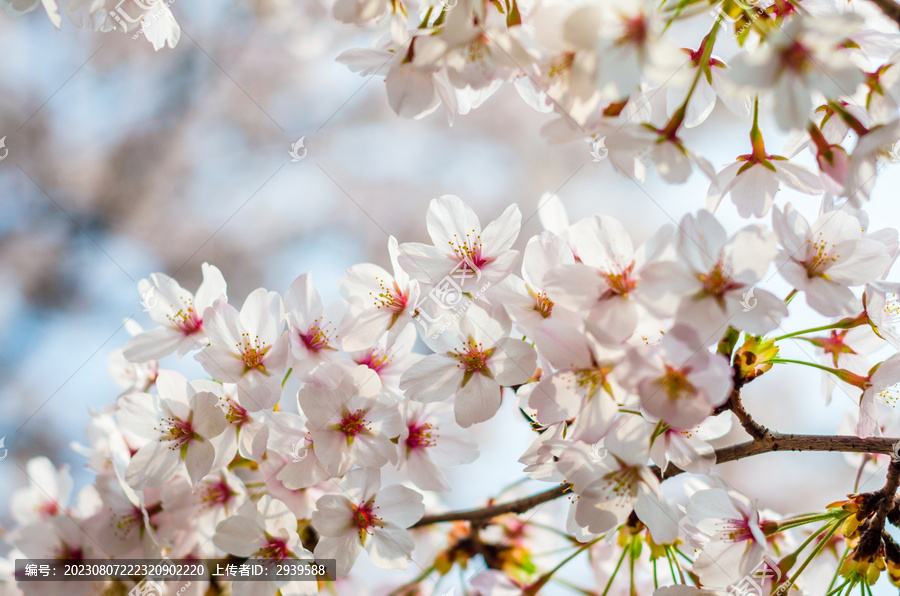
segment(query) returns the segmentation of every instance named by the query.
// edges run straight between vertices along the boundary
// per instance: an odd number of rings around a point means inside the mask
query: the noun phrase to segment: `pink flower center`
[[[722,539],[729,542],[739,542],[753,539],[753,535],[750,529],[748,521],[743,519],[727,519],[716,524],[717,530],[720,534]]]
[[[456,366],[465,368],[466,372],[471,373],[480,371],[484,372],[486,368],[486,364],[493,350],[491,349],[485,350],[481,343],[476,343],[474,339],[470,339],[464,348],[454,350],[457,360],[461,363]]]
[[[395,280],[389,287],[382,278],[376,278],[379,284],[380,291],[376,294],[370,293],[373,297],[376,308],[380,309],[384,308],[394,313],[401,313],[406,307],[408,298],[400,288]]]
[[[473,265],[476,269],[480,269],[485,264],[489,262],[488,259],[483,258],[481,254],[482,246],[480,235],[474,229],[469,233],[465,234],[464,238],[460,239],[457,234],[453,235],[453,240],[448,241],[448,243],[455,254],[464,263],[460,268],[460,272],[469,270],[469,264]]]
[[[365,413],[362,409],[345,414],[340,423],[340,430],[349,438],[355,437],[357,435],[361,432],[368,430],[367,421],[365,418]]]
[[[619,295],[626,295],[637,286],[637,280],[632,277],[632,273],[634,268],[635,263],[633,261],[628,267],[619,269],[619,271],[611,270],[605,274],[606,281],[609,288],[609,292]]]
[[[832,256],[833,252],[830,253],[836,246],[835,242],[830,244],[822,237],[822,233],[819,231],[819,238],[814,243],[811,238],[806,241],[814,246],[815,252],[805,263],[809,279],[819,276],[823,276],[826,269],[827,269],[840,258],[839,254]]]
[[[393,358],[385,353],[381,353],[378,349],[373,349],[360,359],[354,361],[360,365],[364,365],[377,372],[380,372],[383,368],[387,366],[392,362]]]
[[[548,318],[552,313],[554,302],[550,300],[544,292],[533,292],[529,287],[529,291],[532,295],[534,299],[534,305],[533,310],[537,311],[544,319]]]
[[[283,540],[272,537],[271,536],[265,546],[259,550],[257,554],[259,558],[279,560],[286,558],[290,555],[287,545]]]
[[[695,389],[686,376],[690,372],[689,368],[678,370],[666,363],[666,375],[658,380],[659,385],[672,400],[683,398],[689,398],[695,393]]]
[[[186,306],[173,315],[168,317],[171,323],[181,331],[185,336],[193,334],[202,328],[202,319],[194,309],[191,300],[181,299]]]
[[[234,401],[230,399],[227,399],[226,406],[226,419],[228,423],[240,425],[250,420],[250,417],[248,413],[244,408]]]
[[[337,337],[331,337],[334,330],[329,329],[327,325],[322,326],[318,318],[305,333],[299,333],[300,338],[309,351],[318,352],[325,350],[333,349],[330,344]]]
[[[72,546],[64,542],[62,542],[55,550],[55,558],[59,560],[79,561],[84,559],[84,554],[82,548],[78,546]]]
[[[376,515],[373,500],[369,500],[353,508],[353,522],[357,530],[361,541],[364,542],[366,536],[371,528],[380,527],[384,525]]]
[[[243,333],[241,342],[236,345],[245,364],[244,374],[255,369],[265,372],[265,368],[263,360],[265,355],[271,347],[260,341],[258,334],[251,341],[249,333]]]
[[[217,506],[224,507],[232,500],[236,493],[233,492],[226,482],[220,479],[214,484],[207,486],[202,498],[207,507],[213,507]]]
[[[422,449],[436,445],[436,436],[432,434],[431,430],[434,426],[428,423],[422,424],[414,424],[408,425],[409,436],[406,440],[407,450]]]
[[[795,41],[781,52],[781,65],[784,70],[789,71],[795,74],[805,72],[809,67],[811,63],[808,50],[798,41]]]
[[[708,295],[721,299],[726,293],[739,287],[739,284],[735,283],[732,278],[732,274],[726,270],[726,266],[719,262],[708,273],[698,275],[699,279],[703,285],[703,292]]]
[[[162,420],[164,427],[162,430],[163,435],[161,440],[166,440],[174,442],[171,449],[176,450],[187,444],[194,438],[195,434],[190,421],[185,421],[175,418],[166,418]]]

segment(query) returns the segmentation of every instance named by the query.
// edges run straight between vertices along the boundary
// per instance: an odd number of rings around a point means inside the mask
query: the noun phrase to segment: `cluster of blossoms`
[[[900,100],[900,40],[896,25],[868,0],[699,0],[688,1],[610,0],[563,2],[552,0],[424,0],[336,0],[333,13],[338,20],[360,26],[389,23],[389,31],[370,48],[349,50],[337,59],[363,75],[384,74],[389,105],[401,116],[418,118],[442,108],[451,120],[481,105],[505,83],[512,83],[522,98],[536,110],[553,114],[542,133],[553,143],[587,139],[596,161],[607,156],[617,172],[643,180],[650,164],[667,183],[684,183],[695,169],[710,180],[706,207],[713,212],[726,194],[744,217],[767,214],[780,185],[813,195],[827,193],[861,203],[869,198],[880,161],[900,159],[898,107]],[[685,133],[707,121],[717,103],[751,124],[747,151],[720,169],[687,144]],[[780,155],[765,145],[757,120],[761,104],[790,139]],[[815,167],[795,163],[807,153]],[[708,32],[698,41],[697,29]]]
[[[895,229],[868,231],[866,213],[825,204],[812,224],[789,205],[774,211],[772,228],[753,223],[730,235],[708,210],[690,214],[637,247],[619,220],[599,214],[570,224],[558,197],[544,196],[539,214],[545,230],[527,242],[517,269],[521,211],[512,205],[487,226],[456,196],[431,200],[426,217],[432,244],[388,242],[392,271],[370,264],[353,265],[339,283],[341,299],[326,306],[309,273],[300,275],[283,295],[260,287],[235,307],[219,269],[204,263],[202,283],[194,294],[160,272],[140,282],[139,291],[155,327],[146,331],[130,320],[131,341],[110,356],[110,370],[123,391],[114,405],[95,412],[81,452],[97,479],[71,500],[72,478],[45,458],[31,459],[26,469],[32,484],[12,499],[11,559],[169,558],[336,559],[338,580],[321,586],[338,594],[361,594],[351,572],[364,549],[373,564],[386,569],[420,568],[394,594],[442,593],[428,582],[478,558],[485,563],[466,588],[479,595],[537,594],[561,566],[540,572],[530,556],[545,538],[532,518],[492,516],[477,525],[459,521],[443,534],[424,514],[440,513],[439,493],[452,489],[443,469],[473,462],[479,454],[468,427],[491,423],[504,400],[515,400],[535,441],[519,459],[529,479],[552,484],[551,496],[571,496],[564,533],[576,554],[590,548],[603,593],[684,596],[760,582],[793,594],[821,594],[827,558],[844,549],[843,560],[831,560],[832,585],[872,585],[884,569],[900,585],[900,549],[883,530],[884,522],[900,523],[900,510],[881,507],[894,498],[885,492],[856,494],[819,512],[786,518],[760,509],[714,474],[716,453],[709,442],[731,430],[731,409],[754,437],[764,441],[739,402],[742,388],[774,366],[805,363],[779,358],[780,343],[804,339],[819,353],[826,397],[839,387],[860,403],[851,413],[858,437],[877,436],[896,423],[879,410],[900,382],[900,355],[869,361],[879,348],[900,349],[896,320],[898,285],[884,280],[900,249]],[[222,582],[213,577],[187,587],[188,594],[289,595],[316,593],[316,582]],[[784,332],[788,308],[799,296],[831,322],[813,329]],[[58,594],[57,582],[14,582],[7,563],[0,568],[0,595]],[[135,584],[113,579],[67,585],[71,594],[124,594]],[[207,374],[193,381],[158,363],[171,355],[193,358]],[[783,299],[760,287],[774,266],[793,290]],[[665,488],[668,478],[685,471],[691,480]],[[812,535],[799,528],[815,521],[825,524]]]
[[[73,24],[79,27],[88,27],[99,32],[122,32],[131,35],[135,39],[143,35],[157,51],[166,46],[174,48],[180,39],[181,29],[168,6],[175,0],[0,0],[0,8],[10,17],[19,17],[35,10],[40,6],[45,10],[53,25],[59,30],[62,25],[61,11],[67,15]]]

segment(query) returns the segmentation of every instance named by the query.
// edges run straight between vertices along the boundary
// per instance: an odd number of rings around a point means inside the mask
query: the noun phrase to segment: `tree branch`
[[[735,414],[745,431],[754,439],[761,440],[767,436],[771,431],[756,422],[744,408],[741,399],[740,389],[736,386],[732,391],[728,401],[725,405],[726,409],[730,409]]]
[[[891,454],[898,439],[879,437],[861,438],[853,436],[810,435],[784,434],[767,431],[764,437],[747,442],[722,448],[716,450],[717,463],[726,463],[765,453],[784,451],[871,453],[878,454]],[[436,523],[456,521],[485,522],[495,517],[510,513],[522,513],[537,506],[567,494],[571,488],[567,484],[518,500],[482,508],[454,511],[442,514],[425,516],[411,527],[420,527]],[[683,470],[670,465],[663,474],[655,465],[652,469],[658,478],[665,479],[681,474]]]
[[[900,4],[898,4],[893,0],[872,0],[872,2],[878,6],[886,16],[900,24]]]
[[[539,505],[562,496],[569,491],[571,485],[565,484],[543,492],[518,500],[498,505],[493,505],[478,509],[454,511],[443,514],[425,516],[412,526],[412,528],[443,522],[456,521],[486,521],[501,515],[511,513],[522,513]]]

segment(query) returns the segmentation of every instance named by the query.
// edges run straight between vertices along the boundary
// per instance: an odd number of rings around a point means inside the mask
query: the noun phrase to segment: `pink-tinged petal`
[[[203,279],[194,298],[194,306],[196,311],[202,314],[205,309],[213,304],[219,298],[227,300],[227,286],[221,271],[216,267],[207,263],[203,263],[201,268]]]
[[[349,533],[336,537],[325,537],[319,540],[314,550],[316,558],[321,559],[336,559],[336,570],[338,577],[346,576],[352,568],[362,550],[362,546],[358,537],[355,533]]]
[[[180,463],[180,456],[178,450],[173,450],[168,442],[164,443],[158,441],[154,441],[144,446],[133,455],[126,469],[125,476],[126,480],[131,487],[137,490],[153,487],[161,486],[170,480],[178,470]]]
[[[350,455],[355,464],[363,468],[380,468],[389,462],[397,463],[397,446],[384,435],[377,435],[363,432],[354,437],[350,447]]]
[[[395,60],[385,79],[389,104],[398,115],[404,118],[413,118],[429,110],[437,100],[432,74],[424,73],[416,69],[410,64],[401,64],[399,60]]]
[[[458,391],[454,405],[456,420],[459,425],[466,428],[476,423],[483,422],[493,417],[499,409],[501,402],[501,389],[497,381],[477,373],[471,376],[466,384]]]
[[[396,525],[402,528],[407,528],[419,520],[424,514],[423,496],[416,491],[400,485],[390,485],[380,490],[376,496],[376,505],[378,509],[380,518],[385,521]]]
[[[488,224],[482,233],[482,251],[484,255],[494,256],[511,249],[520,232],[521,224],[521,212],[516,204],[508,206],[501,216]]]
[[[331,494],[325,494],[316,501],[315,509],[311,515],[311,521],[321,536],[339,536],[346,533],[355,531],[352,504],[344,495]]]
[[[598,271],[581,264],[554,266],[544,277],[544,288],[549,296],[552,296],[553,300],[565,308],[578,312],[588,312],[594,305],[607,286]]]
[[[864,438],[877,435],[878,429],[877,414],[875,400],[875,394],[870,387],[862,396],[860,402],[859,416],[856,429],[857,436]]]
[[[190,398],[190,404],[193,415],[191,422],[195,432],[201,436],[208,439],[213,438],[221,434],[225,430],[226,424],[225,416],[223,411],[218,405],[218,398],[215,394],[207,392],[201,392],[194,395]]]
[[[752,216],[763,217],[771,207],[774,201],[774,197],[778,190],[778,179],[775,173],[760,164],[756,164],[737,176],[730,190],[732,200],[736,206],[741,217],[748,218]]]
[[[679,536],[678,514],[672,506],[662,498],[660,494],[644,485],[642,483],[634,507],[635,514],[648,528],[654,541],[658,544],[673,544]]]
[[[398,261],[403,269],[414,279],[427,284],[436,284],[449,273],[457,263],[456,259],[450,257],[447,253],[434,246],[420,243],[404,243],[400,245],[400,253]]]
[[[177,372],[170,370],[160,370],[156,382],[160,397],[169,400],[173,400],[186,405],[189,403],[189,397],[193,395],[194,391],[189,384],[186,378]]]
[[[626,267],[631,264],[634,258],[634,247],[630,236],[622,224],[612,216],[596,215],[582,220],[572,227],[571,238],[580,259],[586,265],[607,272],[615,272],[621,267]]]
[[[786,161],[778,161],[774,163],[776,167],[776,177],[787,186],[801,192],[808,194],[820,194],[824,190],[817,174],[810,169],[803,166]]]
[[[545,193],[540,199],[538,207],[538,216],[543,228],[556,234],[563,235],[565,230],[569,227],[569,223],[565,208],[558,196],[554,194]]]
[[[407,472],[412,482],[419,488],[424,490],[441,491],[448,491],[452,488],[438,466],[430,459],[426,449],[412,449],[406,459]]]
[[[238,450],[241,456],[252,461],[260,462],[267,449],[269,433],[269,427],[254,421],[243,424],[238,432],[239,434]]]
[[[408,531],[404,529],[388,528],[381,528],[377,527],[372,530],[372,534],[366,542],[365,546],[373,563],[384,569],[406,569],[415,549],[415,545],[409,535]]]
[[[219,549],[227,553],[242,557],[249,557],[258,551],[263,545],[263,533],[256,520],[254,511],[249,504],[245,509],[252,511],[253,516],[240,514],[227,518],[218,524],[212,543]]]
[[[574,264],[574,255],[565,240],[560,236],[549,231],[545,232],[530,239],[524,251],[522,273],[524,281],[533,288],[542,288],[544,284],[544,276],[549,270],[558,265],[567,264]]]
[[[537,366],[537,353],[529,344],[521,340],[510,338],[505,338],[498,341],[494,350],[488,361],[487,365],[491,371],[496,382],[503,386],[511,386],[523,384],[533,376]]]
[[[638,314],[637,306],[631,296],[627,295],[613,294],[608,297],[597,302],[591,310],[589,319],[599,327],[605,337],[609,338],[609,342],[616,343],[623,342],[634,334],[638,324]]]
[[[735,183],[735,178],[739,169],[745,164],[742,162],[735,162],[730,164],[721,170],[712,181],[707,192],[707,199],[706,209],[712,213],[716,211],[724,195],[727,194]]]
[[[444,354],[432,354],[411,367],[401,376],[400,389],[412,400],[423,402],[441,401],[449,398],[458,390],[462,383],[464,370],[459,367],[458,361]]]
[[[586,400],[575,422],[575,430],[573,437],[590,444],[594,444],[606,435],[618,412],[618,405],[609,394],[601,390]]]
[[[341,400],[335,397],[335,393],[325,388],[307,384],[298,392],[298,401],[301,412],[308,419],[310,428],[321,428],[331,423],[336,422],[341,410]]]
[[[456,196],[450,195],[445,195],[430,202],[426,217],[426,223],[429,235],[435,247],[446,253],[453,251],[448,248],[466,242],[467,236],[473,242],[479,235],[483,236],[481,226],[477,216],[470,206]]]
[[[620,491],[611,490],[611,487],[620,486],[615,480],[604,480],[590,486],[581,493],[575,507],[575,520],[581,526],[588,529],[593,535],[606,532],[624,522],[633,510],[633,499],[629,496],[627,487],[620,487]]]
[[[209,441],[201,439],[193,439],[188,444],[184,460],[188,475],[194,487],[209,473],[215,458],[215,450],[213,446]]]
[[[330,475],[337,477],[347,473],[352,467],[354,463],[347,445],[346,436],[343,432],[325,429],[321,430],[311,430],[311,435],[314,442],[314,453]]]
[[[624,462],[633,465],[645,465],[649,458],[650,440],[650,430],[649,425],[641,416],[625,416],[618,419],[604,441],[606,448]]]
[[[124,357],[133,362],[146,362],[150,360],[157,360],[170,354],[178,348],[185,336],[182,332],[168,327],[163,326],[137,335],[130,339],[124,348]],[[204,347],[198,344],[197,348]]]
[[[743,295],[728,298],[734,303],[731,309],[734,313],[730,322],[734,327],[754,335],[760,335],[774,330],[788,313],[787,307],[782,299],[767,291],[753,288],[753,296],[746,295],[743,306],[740,301]]]
[[[290,312],[295,323],[305,331],[312,324],[314,319],[320,315],[324,309],[324,305],[320,295],[313,285],[311,273],[301,274],[296,278],[284,296],[284,303],[286,311]]]
[[[820,277],[816,277],[808,280],[805,290],[806,299],[809,306],[827,317],[849,316],[857,313],[861,308],[856,297],[850,289],[845,286],[835,283]],[[784,272],[789,267],[784,267],[782,271],[784,276]]]
[[[144,393],[129,393],[122,396],[118,401],[118,408],[116,414],[117,420],[122,429],[132,433],[139,437],[154,440],[160,436],[160,431],[154,428],[163,415],[160,401],[158,396]]]
[[[260,342],[270,345],[284,332],[284,309],[281,298],[276,292],[270,292],[263,288],[258,288],[249,294],[240,311],[240,323],[251,339],[258,336]]]

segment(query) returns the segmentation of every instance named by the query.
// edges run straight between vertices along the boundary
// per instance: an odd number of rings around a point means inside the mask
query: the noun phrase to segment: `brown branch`
[[[761,440],[771,433],[770,431],[755,421],[743,406],[741,399],[740,389],[736,386],[732,391],[728,401],[725,405],[735,414],[745,431],[753,438],[757,440]]]
[[[425,516],[412,526],[414,528],[436,523],[454,521],[486,521],[498,516],[510,513],[522,513],[539,505],[562,496],[569,492],[570,486],[565,484],[532,496],[506,503],[477,509],[454,511],[443,514]]]
[[[747,442],[722,448],[716,450],[717,463],[726,463],[765,453],[784,451],[827,452],[843,452],[889,454],[893,453],[893,446],[899,439],[881,437],[861,438],[853,436],[810,435],[784,434],[768,431],[764,437]],[[455,521],[486,522],[495,517],[510,513],[522,513],[534,507],[562,496],[569,492],[570,488],[567,484],[518,500],[482,508],[454,511],[442,514],[425,516],[411,527],[420,527],[436,523]],[[671,465],[663,475],[657,466],[650,467],[659,478],[666,479],[680,474],[684,471]]]
[[[900,4],[898,4],[893,0],[872,0],[872,2],[878,6],[886,16],[900,24]]]

